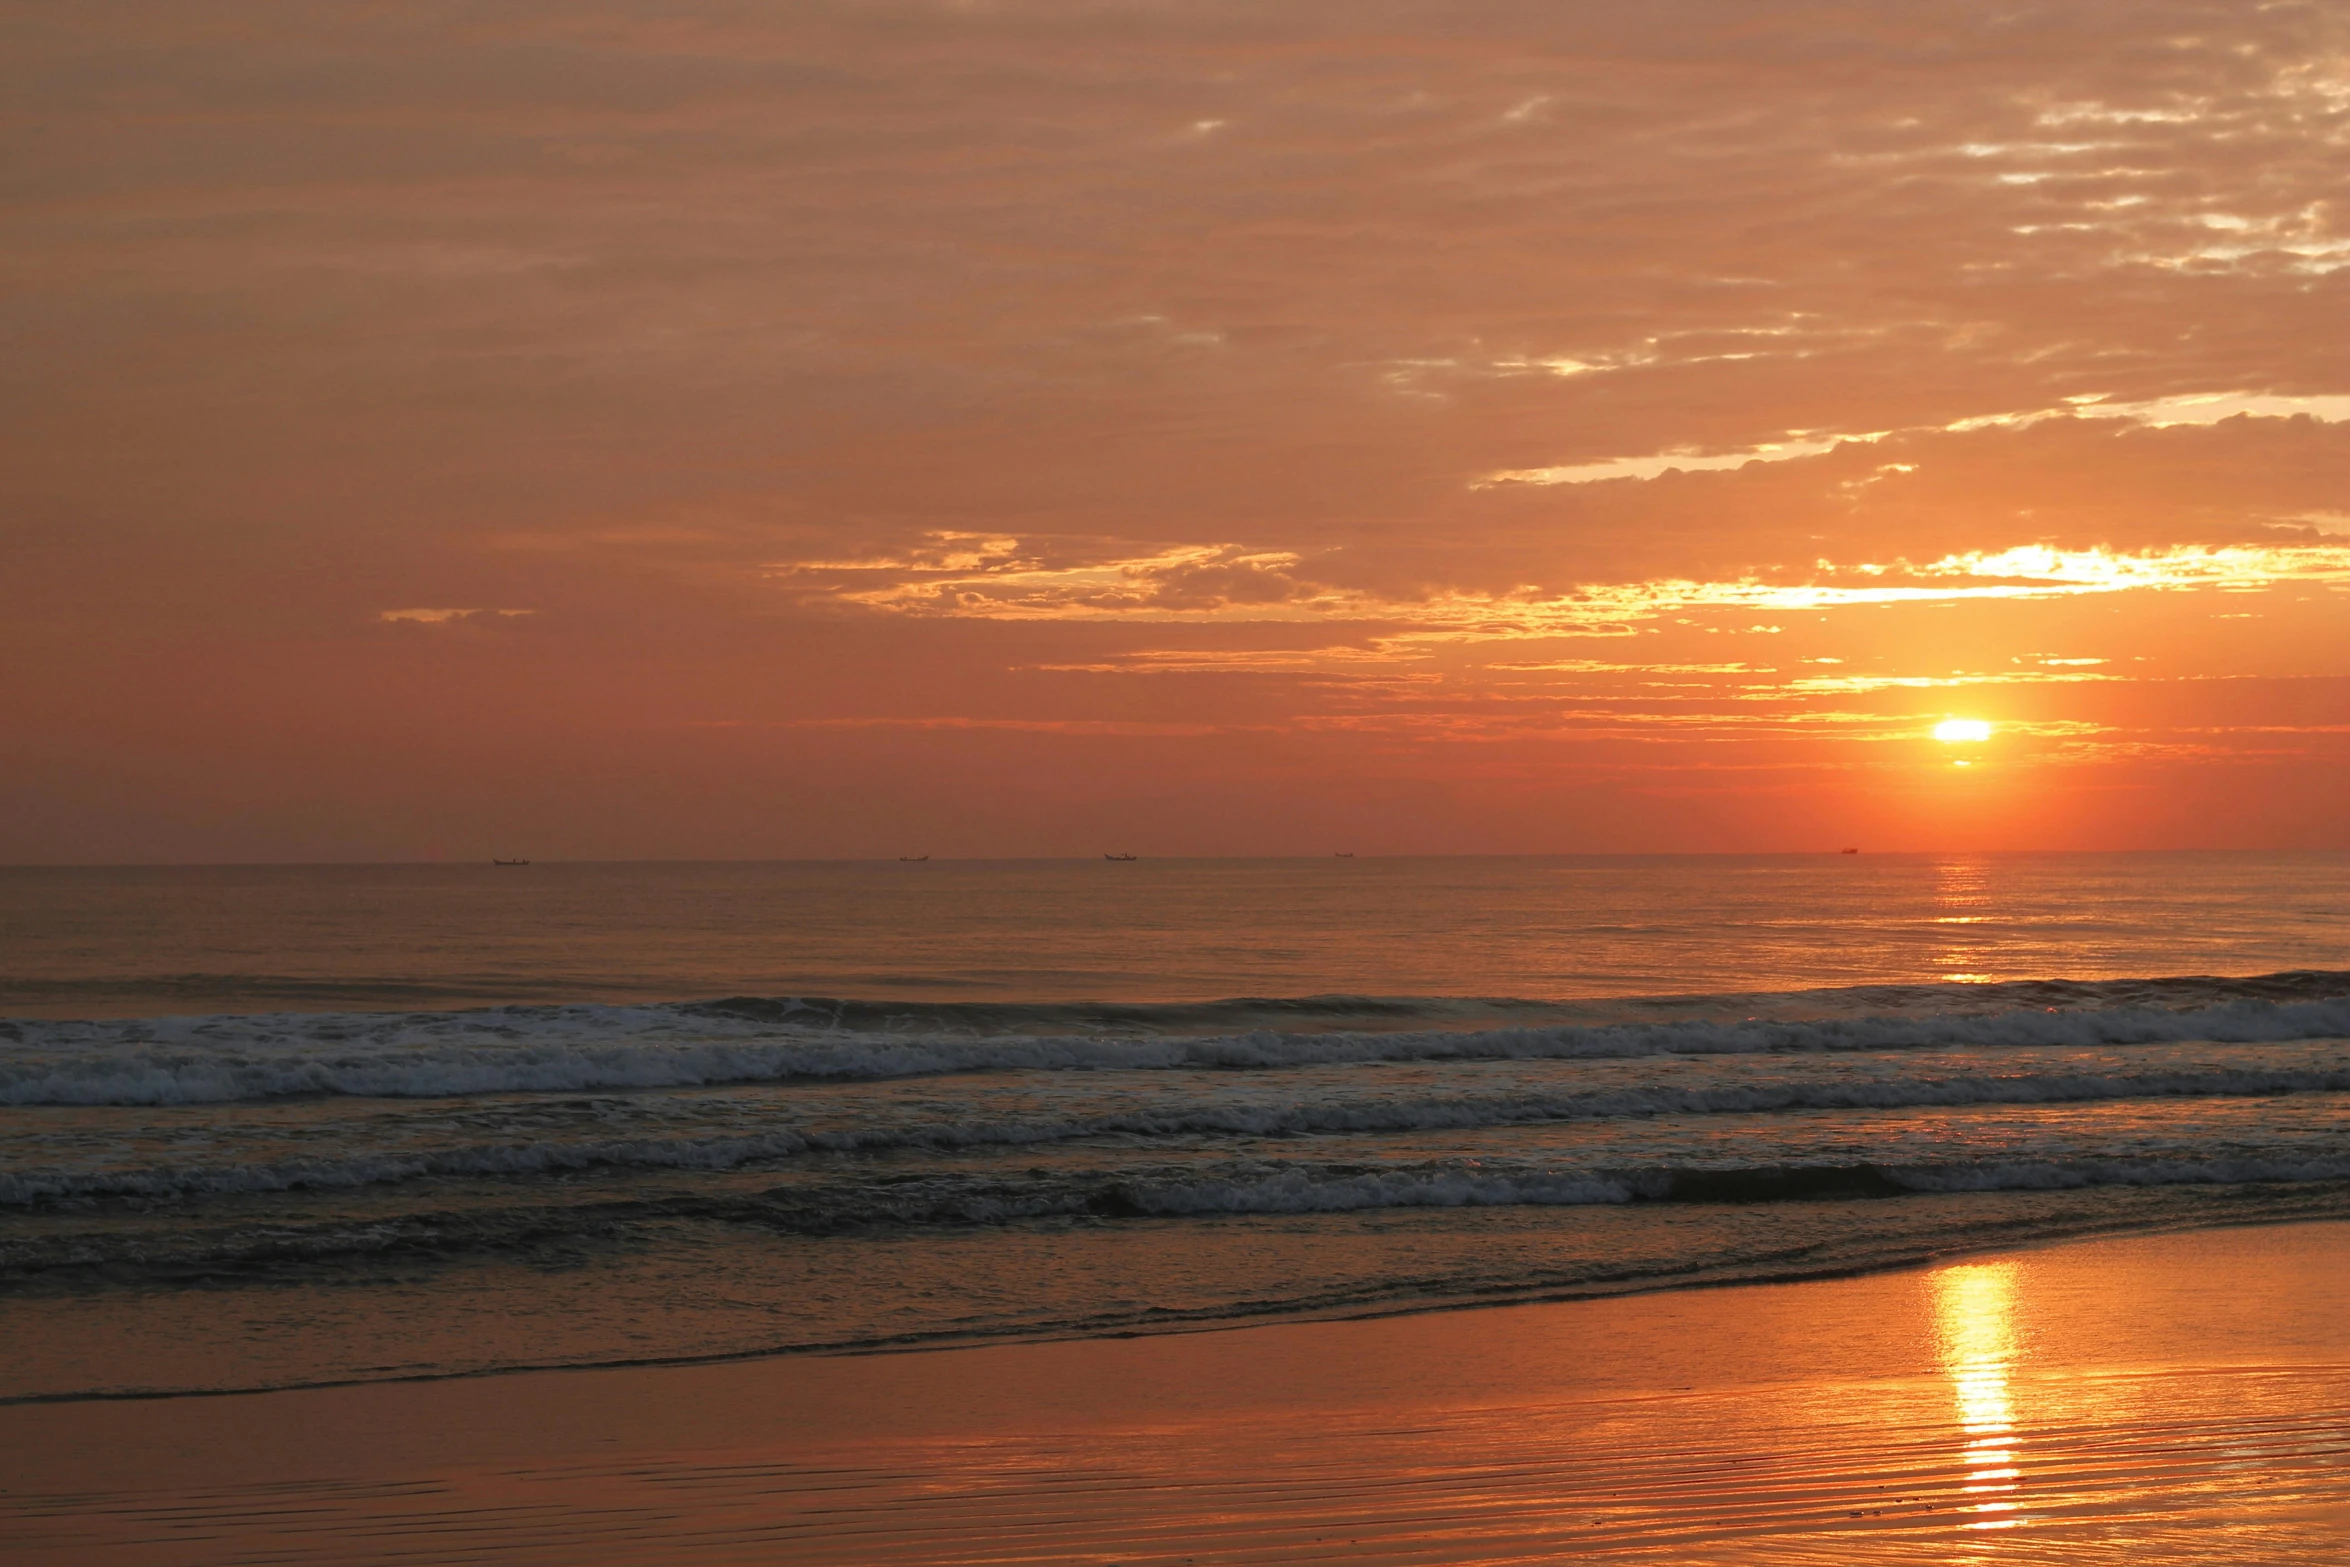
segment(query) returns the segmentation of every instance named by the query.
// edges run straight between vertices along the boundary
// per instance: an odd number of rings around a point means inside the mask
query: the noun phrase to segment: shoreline
[[[2111,1240],[2350,1221],[2350,1182],[2313,1182],[2186,1188],[2187,1193],[2224,1200],[2247,1189],[2266,1197],[2303,1196],[2308,1201],[2289,1211],[2085,1216],[2024,1236],[1985,1235],[1978,1244],[1929,1246],[1885,1260],[1822,1260],[1816,1265],[1741,1271],[1734,1265],[1694,1266],[1681,1273],[1492,1289],[1486,1293],[1320,1307],[1267,1305],[1258,1309],[1149,1307],[1150,1319],[1116,1318],[1099,1325],[930,1334],[734,1349],[702,1354],[627,1356],[300,1379],[221,1386],[108,1388],[0,1393],[0,1410],[99,1404],[158,1404],[389,1386],[420,1386],[531,1377],[761,1365],[772,1362],[938,1355],[997,1348],[1181,1338],[1289,1326],[1361,1323],[1876,1278],[2002,1255]],[[141,1289],[128,1299],[131,1310],[181,1316],[187,1304],[206,1301],[231,1316],[240,1297],[269,1299],[277,1286],[261,1283],[232,1288]],[[43,1296],[18,1295],[12,1303],[72,1307],[124,1303],[84,1291]],[[1409,1216],[1440,1220],[1449,1213],[1517,1210],[1440,1209],[1404,1210]],[[1860,1218],[1877,1199],[1843,1199]],[[1952,1200],[1919,1195],[1889,1200],[1906,1204]],[[2126,1189],[2168,1196],[2178,1188]],[[0,1321],[6,1321],[10,1301],[0,1300]],[[25,1323],[28,1340],[42,1334]]]
[[[996,1343],[920,1353],[770,1357],[761,1361],[279,1390],[260,1397],[21,1404],[0,1415],[0,1453],[13,1477],[0,1509],[34,1561],[224,1562],[276,1551],[372,1562],[414,1549],[418,1531],[500,1561],[769,1560],[798,1548],[824,1561],[1486,1560],[1520,1537],[1602,1556],[1680,1542],[1676,1560],[1759,1559],[1831,1531],[1847,1560],[1984,1525],[2027,1527],[2157,1561],[2195,1559],[2232,1516],[2257,1516],[2278,1560],[2321,1560],[2350,1541],[2350,1483],[2337,1458],[2350,1407],[2350,1222],[2333,1220],[2054,1242],[1866,1276],[1135,1337]],[[1323,1554],[1280,1554],[1341,1525],[1358,1533]],[[1022,1557],[978,1551],[1006,1528],[1035,1548]]]
[[[1160,1325],[1020,1333],[915,1336],[871,1341],[793,1346],[709,1354],[531,1364],[230,1387],[110,1390],[0,1395],[0,1409],[103,1403],[132,1404],[254,1397],[383,1386],[407,1386],[524,1377],[754,1365],[774,1361],[937,1355],[993,1348],[1188,1337],[1272,1327],[1367,1322],[1761,1287],[1780,1287],[1897,1275],[1994,1256],[2018,1255],[2100,1241],[2350,1221],[2350,1210],[2338,1215],[2301,1213],[2149,1222],[2140,1226],[2091,1223],[2073,1231],[1932,1252],[1883,1263],[1831,1264],[1818,1268],[1717,1278],[1633,1280],[1616,1287],[1532,1291],[1489,1298],[1449,1298],[1379,1307],[1286,1311],[1274,1307],[1255,1314],[1216,1313]]]

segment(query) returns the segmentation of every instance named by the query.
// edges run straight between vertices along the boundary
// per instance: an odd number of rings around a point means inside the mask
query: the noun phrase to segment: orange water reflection
[[[1735,1567],[1940,1563],[2195,1567],[2211,1562],[2343,1562],[2350,1496],[2341,1448],[2350,1353],[2350,1226],[2315,1225],[2140,1237],[1850,1280],[1155,1338],[330,1389],[238,1399],[19,1406],[0,1425],[0,1532],[23,1567],[313,1560],[406,1567],[427,1538],[436,1558],[627,1564],[674,1559],[684,1533],[726,1559],[933,1567],[938,1564],[1205,1560],[1429,1567],[1560,1561]]]
[[[1988,865],[1980,860],[1959,860],[1936,864],[1933,894],[1934,926],[1949,928],[1944,935],[1949,945],[1935,954],[1933,961],[1944,980],[1952,982],[1985,982],[2006,976],[1992,971],[1990,944],[1967,929],[1988,923],[1993,902]]]
[[[2020,1353],[2013,1320],[2019,1266],[2011,1261],[1950,1267],[1932,1276],[1939,1356],[1951,1385],[1963,1441],[1960,1457],[1965,1474],[1962,1527],[1973,1530],[2012,1528],[2025,1520],[2020,1516],[2022,1471],[2017,1466],[2017,1425],[2013,1379]]]

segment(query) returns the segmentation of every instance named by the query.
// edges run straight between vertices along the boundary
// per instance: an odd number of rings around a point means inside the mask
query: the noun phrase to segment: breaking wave
[[[653,1007],[498,1008],[466,1013],[142,1020],[122,1023],[11,1022],[0,1050],[0,1105],[172,1105],[323,1095],[397,1098],[674,1087],[797,1080],[872,1080],[987,1071],[1266,1069],[1376,1062],[1518,1060],[1940,1048],[2089,1047],[2196,1041],[2245,1044],[2350,1036],[2350,997],[2330,995],[2316,1000],[2233,999],[2194,1007],[2053,1005],[1926,1015],[1897,1012],[1790,1020],[1689,1018],[1512,1028],[1210,1034],[942,1034],[860,1031],[794,1003],[770,1017],[742,1002]]]
[[[728,1170],[809,1154],[1022,1147],[1097,1138],[1155,1139],[1465,1131],[1536,1123],[1813,1110],[1890,1110],[2003,1105],[2051,1105],[2125,1099],[2264,1096],[2350,1092],[2350,1062],[2319,1068],[2222,1067],[2110,1073],[2050,1072],[1854,1081],[1794,1081],[1568,1092],[1456,1093],[1351,1102],[1339,1099],[1163,1106],[1080,1116],[917,1118],[850,1128],[785,1127],[749,1135],[503,1140],[327,1159],[288,1158],[227,1165],[150,1165],[75,1172],[34,1167],[0,1171],[0,1205],[94,1196],[164,1196],[362,1186],[440,1175],[512,1176],[605,1168]]]

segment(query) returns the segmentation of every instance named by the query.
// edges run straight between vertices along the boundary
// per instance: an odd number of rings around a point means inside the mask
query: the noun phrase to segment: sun
[[[1982,720],[1962,718],[1950,718],[1936,725],[1933,731],[1934,739],[1951,744],[1985,742],[1992,734],[1992,724]]]

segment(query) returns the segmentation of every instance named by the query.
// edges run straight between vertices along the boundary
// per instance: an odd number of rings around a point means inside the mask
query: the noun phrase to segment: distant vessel
[[[1857,855],[1860,851],[1855,847],[1847,847],[1840,850],[1841,854],[1852,855]]]
[[[512,867],[531,865],[531,861],[527,859],[506,860],[493,858],[492,862],[493,866]]]
[[[1335,851],[1333,857],[1342,858],[1351,858],[1356,857],[1354,853],[1350,851]]]
[[[1115,853],[1105,853],[1103,857],[1107,861],[1128,862],[1137,860],[1138,856],[1130,853],[1119,854]]]
[[[931,857],[926,854],[921,856],[898,856],[900,862],[909,863],[916,863],[925,862]]]

